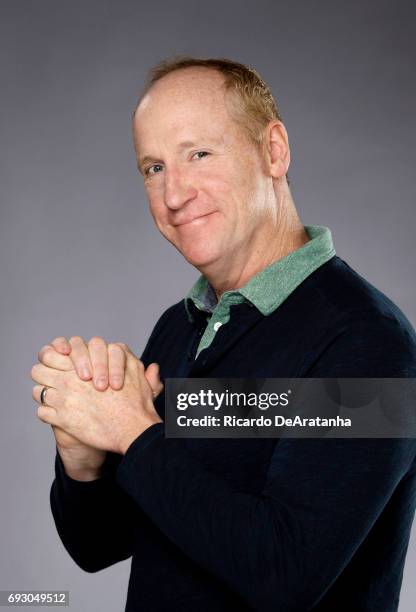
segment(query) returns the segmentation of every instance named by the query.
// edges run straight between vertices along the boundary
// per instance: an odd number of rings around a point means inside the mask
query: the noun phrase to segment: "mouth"
[[[172,225],[175,227],[179,227],[187,225],[197,225],[200,223],[204,222],[205,219],[216,212],[217,211],[212,212],[185,220],[180,223],[173,223]]]

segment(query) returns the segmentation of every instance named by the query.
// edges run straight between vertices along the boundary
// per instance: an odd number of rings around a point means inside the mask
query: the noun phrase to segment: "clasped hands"
[[[59,446],[70,451],[82,447],[124,454],[132,442],[150,426],[161,421],[154,407],[153,401],[163,388],[159,375],[158,364],[153,363],[145,370],[143,363],[133,354],[127,345],[119,343],[106,344],[102,338],[92,338],[87,345],[81,337],[65,338],[59,337],[38,352],[39,363],[32,367],[31,376],[36,384],[32,392],[33,399],[39,403],[37,415],[40,420],[52,426]],[[41,403],[40,394],[46,385],[45,405]]]

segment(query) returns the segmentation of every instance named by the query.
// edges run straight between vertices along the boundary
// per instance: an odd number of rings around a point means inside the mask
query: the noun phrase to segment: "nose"
[[[165,181],[164,198],[166,206],[170,209],[175,210],[180,208],[189,201],[195,198],[197,194],[197,189],[190,184],[189,177],[187,177],[177,169],[171,169],[165,169],[164,177]]]

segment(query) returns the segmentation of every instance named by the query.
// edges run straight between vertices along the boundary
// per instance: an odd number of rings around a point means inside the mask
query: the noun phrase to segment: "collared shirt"
[[[298,286],[313,272],[336,254],[334,248],[330,229],[323,226],[303,226],[310,239],[305,245],[273,263],[256,274],[241,288],[224,292],[218,302],[214,289],[208,281],[202,274],[185,297],[185,305],[189,318],[193,319],[187,304],[189,299],[199,309],[211,315],[204,333],[201,338],[196,355],[196,358],[202,350],[210,346],[218,329],[229,321],[231,305],[239,304],[246,301],[256,307],[263,315],[267,316],[277,309]]]

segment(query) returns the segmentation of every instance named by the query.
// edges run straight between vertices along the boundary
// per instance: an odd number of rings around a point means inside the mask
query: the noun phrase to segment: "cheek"
[[[230,210],[230,204],[233,199],[235,199],[236,185],[232,177],[229,173],[225,174],[221,172],[211,172],[200,178],[198,188],[199,192],[207,196],[210,201],[223,212],[226,213]]]
[[[152,216],[156,224],[159,226],[159,224],[164,222],[164,218],[166,218],[166,208],[164,202],[163,195],[160,190],[152,189],[147,190],[147,197],[149,205],[149,209]]]
[[[228,228],[227,233],[232,226],[234,232],[238,232],[241,225],[246,214],[249,214],[249,208],[248,203],[250,191],[246,177],[239,173],[234,174],[230,172],[225,176],[212,176],[205,184],[206,191],[209,195],[210,200],[214,202],[214,207],[220,211],[221,217],[226,223],[224,229]]]
[[[205,178],[211,189],[212,193],[224,196],[228,201],[232,200],[239,201],[245,198],[247,193],[250,189],[252,181],[253,169],[253,163],[249,164],[243,155],[240,160],[234,158],[221,160],[222,164],[216,164],[215,167],[210,168],[210,173]]]
[[[261,211],[264,205],[265,198],[264,193],[264,182],[262,177],[257,168],[251,163],[244,163],[244,159],[240,166],[235,169],[235,182],[234,197],[237,203],[239,216],[247,217],[254,220]]]

